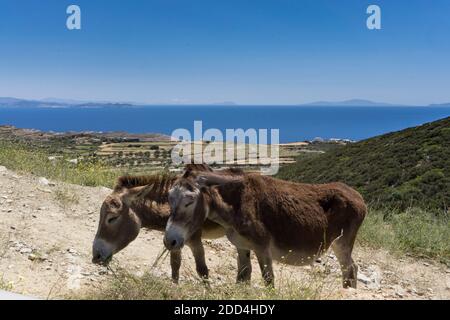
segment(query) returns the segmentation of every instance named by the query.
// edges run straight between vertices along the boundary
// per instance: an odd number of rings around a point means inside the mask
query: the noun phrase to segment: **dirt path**
[[[97,286],[109,276],[107,269],[90,264],[92,240],[95,234],[100,205],[110,190],[105,188],[93,188],[70,185],[58,182],[54,183],[31,175],[20,175],[0,167],[0,289],[7,289],[14,292],[44,298],[60,298],[72,294],[76,294]],[[360,267],[359,290],[340,290],[340,274],[336,260],[332,254],[325,256],[321,262],[312,267],[289,267],[275,264],[279,279],[287,280],[291,277],[303,279],[315,272],[319,272],[330,289],[326,296],[332,297],[356,299],[450,299],[450,270],[445,266],[432,261],[416,260],[409,257],[395,257],[384,251],[358,247],[355,251],[356,260]],[[151,267],[158,255],[163,249],[161,233],[143,230],[137,240],[115,257],[115,262],[138,275],[150,270],[154,273],[169,280],[169,264],[167,260],[155,269]],[[234,281],[236,271],[234,250],[226,239],[206,242],[206,251],[208,264],[211,270],[212,282]],[[186,249],[183,254],[182,281],[195,276],[195,270],[191,254]],[[254,281],[259,281],[260,273],[254,260]]]

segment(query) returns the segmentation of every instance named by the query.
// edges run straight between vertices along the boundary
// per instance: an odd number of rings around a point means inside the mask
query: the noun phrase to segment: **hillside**
[[[379,207],[387,206],[402,209],[413,206],[429,209],[442,209],[447,210],[450,203],[450,117],[438,121],[400,131],[379,136],[308,158],[298,158],[296,163],[282,168],[278,177],[285,179],[310,183],[322,183],[334,181],[342,181],[358,189],[372,206]]]
[[[313,265],[301,267],[288,266],[275,262],[274,267],[278,281],[276,290],[262,290],[261,274],[256,259],[252,254],[253,274],[252,285],[244,288],[234,285],[236,273],[235,249],[225,238],[205,241],[205,250],[211,277],[211,288],[207,290],[196,277],[194,260],[190,250],[184,248],[180,286],[171,285],[169,260],[163,258],[158,264],[154,264],[163,249],[163,233],[144,230],[132,244],[115,256],[110,269],[91,263],[92,243],[97,227],[101,203],[112,190],[101,187],[90,187],[68,184],[60,181],[48,180],[33,175],[18,173],[0,166],[0,267],[0,289],[45,299],[76,298],[121,299],[291,299],[450,299],[450,271],[447,266],[436,261],[419,259],[404,254],[400,257],[393,253],[363,245],[364,233],[363,229],[353,256],[359,267],[358,290],[341,290],[340,267],[331,251]],[[434,238],[433,242],[441,242],[446,238],[443,234],[441,240]],[[386,230],[385,226],[377,230]]]

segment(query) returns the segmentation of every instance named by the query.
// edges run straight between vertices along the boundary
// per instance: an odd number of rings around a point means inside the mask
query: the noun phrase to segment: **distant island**
[[[71,108],[75,107],[80,108],[90,108],[113,107],[129,107],[138,106],[137,104],[127,103],[101,102],[84,102],[75,100],[63,99],[56,99],[30,100],[14,98],[6,97],[0,97],[0,107],[33,108],[31,107],[44,108]]]
[[[211,103],[201,103],[197,104],[193,103],[156,103],[150,104],[130,102],[91,101],[85,101],[70,99],[48,98],[37,100],[32,100],[8,97],[0,97],[0,107],[21,108],[96,108],[112,107],[117,108],[155,106],[169,105],[192,106],[196,105],[215,106],[237,106],[241,105],[232,101],[227,101]],[[384,107],[397,106],[407,107],[413,105],[405,105],[381,102],[376,102],[363,99],[349,99],[351,100],[339,101],[319,101],[294,105],[297,106],[315,106],[344,107],[348,106],[361,107]],[[428,107],[450,107],[450,101],[449,103],[435,104],[429,104]]]
[[[380,102],[376,102],[368,100],[360,99],[350,99],[352,100],[338,101],[321,101],[302,104],[302,106],[354,106],[363,107],[384,106],[382,107],[391,106],[400,106],[397,104],[393,104]]]
[[[430,104],[431,107],[450,107],[450,102],[446,103],[438,104]]]

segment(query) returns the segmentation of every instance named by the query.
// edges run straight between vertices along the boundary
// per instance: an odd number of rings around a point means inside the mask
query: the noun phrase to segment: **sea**
[[[218,129],[225,135],[225,129],[278,129],[280,142],[285,143],[317,139],[341,139],[360,140],[445,118],[450,116],[450,107],[374,107],[308,106],[225,106],[212,105],[191,106],[181,105],[173,106],[163,105],[158,106],[105,107],[81,108],[76,107],[66,108],[22,108],[0,107],[0,125],[11,125],[21,128],[29,128],[47,131],[61,132],[72,131],[123,131],[131,133],[160,133],[171,135],[175,129],[185,129],[193,133],[194,129],[194,121],[202,121],[202,131],[213,128]]]

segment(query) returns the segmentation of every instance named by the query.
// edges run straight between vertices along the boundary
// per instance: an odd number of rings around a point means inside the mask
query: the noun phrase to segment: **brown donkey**
[[[238,281],[246,281],[250,279],[251,266],[250,261],[250,250],[255,251],[265,282],[271,286],[274,281],[272,258],[288,264],[299,265],[311,263],[331,246],[335,253],[342,268],[343,286],[356,288],[357,276],[357,267],[352,258],[352,251],[357,232],[364,219],[367,210],[363,199],[358,192],[342,183],[321,184],[317,185],[293,183],[269,177],[249,174],[240,177],[226,178],[218,176],[213,173],[196,173],[188,170],[175,184],[169,193],[169,202],[172,212],[166,228],[164,243],[169,250],[178,250],[201,228],[205,221],[213,221],[226,229],[228,239],[237,247],[239,255],[238,272]]]
[[[98,229],[93,244],[93,263],[102,264],[108,264],[114,255],[123,249],[137,237],[141,228],[160,231],[164,231],[170,214],[170,210],[167,200],[169,189],[175,181],[177,176],[160,174],[145,176],[128,176],[120,177],[112,193],[104,201],[101,208]],[[203,225],[202,230],[193,235],[187,243],[193,253],[196,265],[196,269],[201,278],[208,278],[208,269],[205,262],[204,249],[200,238],[215,239],[225,236],[225,230],[219,225],[211,221]],[[181,250],[173,250],[170,254],[170,260],[172,271],[172,278],[174,282],[178,282],[181,263]],[[208,166],[202,165],[188,165],[189,170],[213,172]],[[232,169],[217,172],[218,175],[235,175],[242,174],[240,170]]]

